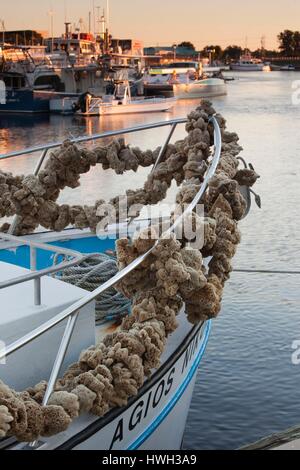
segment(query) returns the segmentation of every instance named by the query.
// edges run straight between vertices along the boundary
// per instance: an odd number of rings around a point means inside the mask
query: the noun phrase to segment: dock
[[[300,426],[289,428],[289,429],[283,432],[279,433],[272,434],[271,436],[264,438],[252,444],[240,448],[240,450],[300,450]]]

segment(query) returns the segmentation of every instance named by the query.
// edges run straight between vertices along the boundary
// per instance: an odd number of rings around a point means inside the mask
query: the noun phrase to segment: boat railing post
[[[40,306],[41,304],[41,278],[39,277],[36,279],[34,279],[34,305],[36,306]],[[30,246],[30,270],[35,272],[36,270],[37,272],[37,251],[36,247],[32,246]]]
[[[159,154],[151,171],[152,174],[161,161],[164,156],[167,149],[167,147],[173,135],[178,123],[176,122],[172,124],[171,129],[164,144],[161,148]],[[135,216],[131,216],[128,221],[128,225],[131,225],[132,223],[136,218]]]
[[[68,317],[67,323],[59,348],[51,373],[47,387],[45,393],[42,404],[42,406],[47,406],[50,398],[55,388],[55,385],[57,380],[67,352],[74,330],[80,311],[80,309]],[[39,442],[35,441],[30,444],[30,447],[36,447]]]
[[[59,374],[64,360],[69,346],[73,333],[80,311],[78,310],[69,317],[67,323],[60,345],[59,350],[56,357],[48,384],[43,401],[43,406],[47,405],[51,395],[52,394]]]
[[[43,151],[41,156],[39,160],[38,161],[33,173],[35,175],[33,176],[38,176],[39,173],[42,165],[47,155],[48,151],[48,150],[46,147]]]
[[[38,176],[39,173],[42,165],[47,155],[48,151],[47,147],[46,149],[44,149],[38,161],[33,173],[34,176]],[[17,215],[16,215],[13,220],[9,228],[8,233],[8,234],[13,235],[15,232],[19,222],[20,221],[20,217]]]
[[[174,133],[177,126],[177,124],[176,122],[172,124],[171,129],[165,142],[160,151],[157,159],[153,167],[151,172],[153,173],[153,172],[157,167],[161,161],[167,149],[168,144],[169,144],[172,137]]]

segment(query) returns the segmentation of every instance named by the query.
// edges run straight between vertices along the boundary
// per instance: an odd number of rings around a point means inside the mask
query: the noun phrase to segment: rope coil
[[[110,256],[99,253],[89,254],[89,258],[84,261],[79,265],[66,269],[61,272],[56,274],[55,277],[60,280],[91,292],[114,276],[118,271],[117,259]],[[117,320],[129,314],[131,307],[131,302],[120,293],[113,288],[112,287],[96,298],[96,305],[95,310],[97,323],[107,320]],[[57,264],[60,255],[54,255],[54,264]]]

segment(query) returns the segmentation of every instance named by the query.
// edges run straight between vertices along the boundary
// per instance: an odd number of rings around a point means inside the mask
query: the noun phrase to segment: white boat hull
[[[190,330],[183,341],[177,345],[170,357],[165,361],[160,369],[148,380],[135,398],[130,401],[127,407],[113,410],[102,418],[84,416],[74,422],[68,431],[39,443],[38,450],[159,450],[177,450],[181,448],[187,417],[191,401],[198,368],[205,351],[211,327],[211,321]],[[24,443],[11,447],[15,450],[24,449]]]
[[[205,79],[197,82],[184,84],[177,84],[173,85],[174,96],[178,99],[189,99],[204,98],[222,96],[227,94],[227,88],[226,84],[223,80],[219,79]]]
[[[257,64],[253,63],[255,64],[232,64],[230,68],[231,68],[232,71],[237,71],[248,72],[255,71],[263,71],[264,69],[264,64]]]
[[[78,101],[78,96],[76,97],[69,97],[57,98],[51,99],[49,103],[50,111],[50,112],[60,114],[73,114],[74,112],[74,106]]]
[[[104,103],[94,107],[93,109],[86,113],[78,113],[80,114],[89,116],[94,115],[102,116],[107,115],[134,114],[138,113],[161,112],[167,111],[173,108],[177,99],[171,98],[169,99],[154,99],[138,100],[124,104],[115,104],[113,105]]]
[[[168,339],[165,350],[161,358],[161,366],[145,383],[136,397],[132,398],[126,407],[114,409],[101,418],[86,413],[73,421],[68,430],[50,438],[41,438],[36,449],[41,450],[82,450],[120,450],[143,449],[149,450],[180,449],[193,392],[196,374],[207,344],[211,326],[211,322],[194,326],[189,323],[183,307],[177,318],[178,328]],[[24,357],[16,357],[12,368],[13,376],[5,375],[7,367],[3,364],[1,372],[1,379],[18,390],[22,390],[28,386],[38,382],[43,378],[49,378],[58,345],[54,342],[61,341],[62,331],[53,331],[53,338],[47,338],[47,348],[44,352],[39,343],[39,338],[27,346],[38,350],[37,358],[42,364],[33,363],[31,373],[26,365],[34,354],[34,350],[27,354],[23,347],[21,353]],[[98,325],[94,331],[94,306],[91,305],[88,315],[91,334],[78,323],[79,332],[84,336],[79,340],[77,334],[70,346],[70,355],[63,364],[61,375],[68,365],[78,359],[81,352],[95,342],[93,334],[96,335],[96,344],[102,340],[107,334],[117,330],[119,324],[112,321]],[[98,248],[93,248],[101,251],[101,241],[88,231],[79,231],[75,229],[57,233],[40,233],[28,236],[30,241],[53,244],[59,240],[64,247],[92,246],[97,243]],[[43,308],[50,308],[50,302],[67,301],[53,296],[53,286],[59,293],[59,288],[72,290],[72,294],[81,296],[74,286],[66,285],[60,280],[49,279],[47,284],[43,281]],[[0,440],[0,449],[20,450],[28,448],[27,444],[17,443],[11,438]],[[11,251],[14,246],[14,242],[4,242],[2,249],[13,262]],[[120,236],[128,232],[127,223],[119,226]],[[115,237],[117,227],[111,226],[106,234]],[[26,305],[30,303],[31,298],[24,302],[24,296],[16,295],[21,299],[15,300]],[[133,224],[130,228],[133,234],[137,228]],[[18,337],[24,334],[23,330],[15,333]],[[11,269],[19,270],[24,269],[9,265]],[[20,254],[18,250],[14,254],[17,259]],[[15,353],[9,360],[14,360]],[[40,310],[36,312],[38,319]],[[84,315],[82,321],[87,321]],[[33,325],[28,325],[29,331]],[[8,292],[11,296],[11,288]],[[23,323],[26,325],[26,317]]]
[[[59,449],[88,450],[133,450],[137,449],[152,450],[175,450],[181,447],[187,417],[193,392],[197,369],[205,351],[210,329],[210,322],[202,328],[198,326],[185,342],[184,346],[178,349],[161,370],[155,374],[125,410],[115,410],[104,418],[95,421],[66,442],[58,447]]]
[[[282,66],[284,67],[280,67],[280,71],[296,71],[296,67],[292,66]]]

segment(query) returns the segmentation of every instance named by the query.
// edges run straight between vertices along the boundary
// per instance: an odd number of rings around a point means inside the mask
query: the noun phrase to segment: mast
[[[101,22],[100,11],[101,7],[99,6],[96,7],[97,12],[97,16],[96,20],[97,28],[95,32],[95,36],[97,37],[100,36],[101,30],[100,26]]]
[[[5,43],[5,25],[4,20],[0,19],[0,23],[2,31],[2,37],[3,47]]]
[[[54,27],[53,22],[54,12],[52,8],[49,12],[50,22],[51,39],[51,53],[53,53],[54,45],[54,30],[53,32]]]
[[[89,24],[88,31],[90,35],[91,33],[91,12],[89,12]]]
[[[106,5],[106,22],[105,39],[105,53],[108,54],[109,50],[109,0],[107,0]]]
[[[106,23],[107,27],[106,25],[108,31],[109,31],[110,23],[110,7],[109,0],[107,0],[106,5]]]
[[[105,12],[103,8],[103,12],[100,20],[100,33],[101,39],[105,40],[105,31],[106,27],[105,18]]]
[[[69,39],[70,37],[70,29],[71,23],[69,22],[65,22],[65,39]]]
[[[65,23],[67,23],[68,12],[67,5],[67,0],[64,0],[64,15]]]
[[[93,0],[93,33],[96,37],[96,19],[95,4],[95,0]]]

